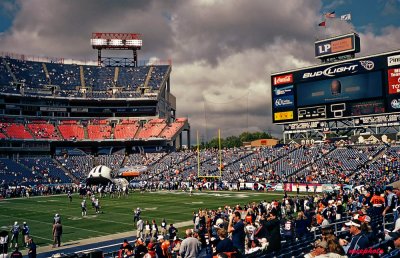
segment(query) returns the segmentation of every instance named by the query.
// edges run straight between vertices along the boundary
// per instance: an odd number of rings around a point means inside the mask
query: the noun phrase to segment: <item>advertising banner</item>
[[[289,95],[287,96],[283,96],[276,98],[273,99],[274,104],[274,108],[285,108],[294,107],[294,95]]]
[[[285,86],[275,87],[273,90],[273,96],[276,97],[286,96],[290,95],[294,95],[294,86],[292,85],[287,85],[289,86]]]
[[[292,111],[286,111],[284,112],[278,112],[274,113],[274,119],[275,121],[292,120],[294,117],[294,112]]]
[[[388,72],[388,88],[389,94],[395,94],[400,93],[400,68],[395,68],[397,69],[389,69]]]

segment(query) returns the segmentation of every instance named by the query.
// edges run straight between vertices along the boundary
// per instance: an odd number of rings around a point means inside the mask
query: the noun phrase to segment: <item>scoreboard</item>
[[[295,70],[271,74],[272,113],[273,123],[280,124],[296,123],[306,121],[320,121],[380,114],[400,113],[400,51],[387,52],[377,55],[369,56]]]

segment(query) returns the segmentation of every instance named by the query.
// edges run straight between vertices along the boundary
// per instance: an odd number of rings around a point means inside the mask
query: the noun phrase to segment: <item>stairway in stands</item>
[[[51,85],[51,80],[47,67],[45,63],[42,63],[43,69],[45,73],[46,77],[48,81],[48,84]]]
[[[83,66],[80,66],[80,79],[81,85],[84,89],[85,87],[85,83],[84,74],[84,70]]]
[[[17,83],[19,82],[17,80],[9,65],[5,59],[3,59],[3,63],[5,66],[7,70],[12,77],[14,82]]]
[[[149,81],[150,81],[153,69],[154,69],[153,66],[150,66],[150,68],[146,77],[145,83],[144,84],[144,88],[147,88],[148,86]]]
[[[117,82],[118,81],[119,71],[119,67],[115,67],[114,76],[114,82]]]

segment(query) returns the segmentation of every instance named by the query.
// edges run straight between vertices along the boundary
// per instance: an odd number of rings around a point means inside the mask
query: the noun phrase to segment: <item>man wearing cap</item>
[[[396,248],[396,249],[400,250],[400,232],[390,232],[389,235],[392,239],[394,241],[394,245]]]
[[[314,249],[309,253],[304,256],[306,258],[310,258],[319,257],[323,255],[328,253],[328,243],[325,241],[317,240],[314,244]]]
[[[352,236],[351,242],[349,243],[348,244],[346,240],[340,239],[339,242],[343,247],[349,257],[355,256],[358,254],[356,250],[367,249],[370,245],[368,238],[362,233],[361,228],[361,221],[357,219],[354,219],[344,224],[350,227],[349,231]]]
[[[180,256],[183,258],[195,258],[197,257],[201,250],[201,243],[198,239],[193,237],[193,232],[191,229],[187,229],[186,232],[186,237],[182,242],[179,251]]]
[[[156,242],[154,246],[156,254],[158,258],[165,258],[168,256],[164,255],[164,253],[162,247],[161,247],[164,242],[165,241],[163,236],[162,235],[158,235],[157,240],[157,244]]]

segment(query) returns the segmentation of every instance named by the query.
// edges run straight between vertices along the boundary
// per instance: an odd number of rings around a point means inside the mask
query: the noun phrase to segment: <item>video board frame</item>
[[[271,74],[271,81],[272,119],[274,124],[286,124],[311,121],[329,121],[335,119],[342,119],[359,117],[371,115],[378,115],[396,113],[400,113],[400,50],[362,57],[343,61],[276,73]]]

